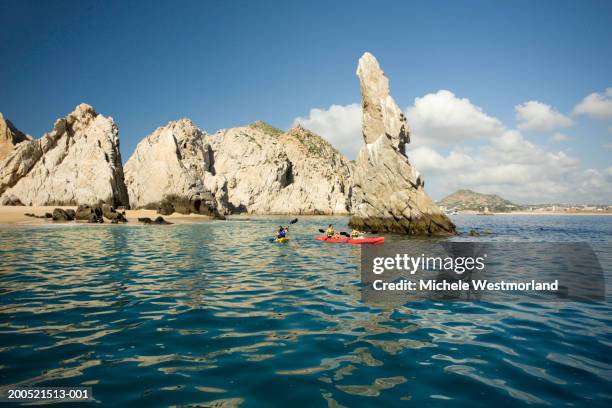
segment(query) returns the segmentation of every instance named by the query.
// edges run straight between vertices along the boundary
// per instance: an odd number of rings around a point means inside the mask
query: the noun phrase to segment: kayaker
[[[288,227],[279,226],[279,229],[276,236],[277,239],[284,238],[285,238],[288,231]]]
[[[353,228],[350,234],[350,238],[353,239],[359,239],[364,237],[362,235],[365,233],[354,229]]]
[[[325,233],[325,234],[327,237],[328,238],[333,238],[335,234],[335,232],[334,228],[332,224],[329,224],[327,229]]]

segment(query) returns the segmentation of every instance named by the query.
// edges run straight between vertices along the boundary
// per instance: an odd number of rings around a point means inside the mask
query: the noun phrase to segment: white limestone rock
[[[20,142],[31,140],[31,137],[18,130],[9,120],[5,119],[2,113],[0,111],[0,162],[6,158],[13,150],[17,144],[22,143]]]
[[[0,162],[0,196],[14,196],[27,205],[74,205],[82,203],[90,204],[103,202],[118,206],[129,204],[123,174],[117,127],[112,118],[101,116],[88,104],[80,104],[74,111],[64,118],[57,120],[52,131],[44,135],[41,139],[23,141],[16,145],[4,160]]]
[[[217,215],[226,213],[226,183],[222,177],[216,177],[212,171],[213,158],[210,146],[204,139],[205,133],[194,125],[189,119],[180,119],[159,128],[140,142],[125,166],[126,183],[132,207],[158,209],[164,215],[175,211],[183,213],[198,213],[210,215]]]
[[[224,130],[208,137],[213,151],[215,173],[223,176],[227,181],[228,203],[230,211],[258,214],[346,214],[350,211],[351,199],[351,170],[349,161],[327,142],[319,136],[300,126],[284,132],[262,122],[256,122],[248,126]]]
[[[360,151],[354,168],[353,183],[354,204],[350,223],[353,227],[364,230],[390,231],[411,234],[455,234],[455,226],[424,191],[424,182],[410,163],[405,153],[405,145],[410,142],[408,125],[405,117],[389,93],[389,84],[375,57],[371,53],[366,53],[360,58],[357,72],[361,87],[363,118],[363,136],[365,144]]]

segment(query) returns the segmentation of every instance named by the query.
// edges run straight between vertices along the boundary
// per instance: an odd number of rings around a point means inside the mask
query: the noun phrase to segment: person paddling
[[[333,238],[336,234],[334,228],[332,224],[329,224],[327,230],[326,228],[325,234],[327,238]]]
[[[276,236],[277,239],[286,238],[286,236],[288,232],[288,225],[287,227],[283,227],[282,225],[280,226]]]
[[[363,238],[363,236],[364,232],[356,230],[357,229],[352,229],[351,233],[350,234],[350,238],[353,239],[359,239]]]

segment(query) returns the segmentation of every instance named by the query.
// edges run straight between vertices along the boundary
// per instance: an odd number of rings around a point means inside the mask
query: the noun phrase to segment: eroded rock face
[[[205,141],[205,133],[187,119],[180,119],[159,128],[140,142],[125,166],[126,183],[132,207],[137,208],[141,207],[155,209],[166,215],[175,212],[213,215],[222,214],[227,210],[225,179],[214,176],[213,161],[211,146]]]
[[[118,130],[113,120],[99,114],[88,104],[80,104],[74,111],[64,118],[57,120],[52,131],[37,140],[28,140],[20,142],[0,164],[0,196],[14,196],[27,205],[75,205],[81,203],[96,203],[103,202],[115,205],[129,205],[119,148]]]
[[[17,144],[22,143],[20,142],[31,140],[31,138],[20,131],[8,120],[4,118],[3,114],[0,111],[0,161],[4,160],[13,150]]]
[[[350,211],[351,189],[351,170],[349,161],[321,137],[300,126],[284,132],[262,122],[256,122],[248,126],[223,130],[207,137],[213,152],[213,167],[216,174],[224,177],[227,181],[228,207],[231,212],[245,212],[259,214],[346,214]]]
[[[347,214],[350,208],[350,164],[342,155],[320,137],[303,128],[295,128],[285,133],[262,122],[243,127],[228,129],[209,135],[199,129],[189,119],[182,119],[160,128],[141,142],[125,166],[126,181],[132,206],[152,208],[165,216],[174,212],[188,213],[192,212],[212,215],[245,212],[263,214]]]
[[[354,168],[353,181],[354,206],[350,224],[359,229],[396,232],[412,234],[447,234],[455,232],[455,226],[427,195],[424,190],[424,182],[410,163],[405,153],[405,145],[410,142],[408,125],[405,117],[389,93],[389,84],[375,57],[366,52],[360,59],[357,71],[361,87],[363,118],[363,136],[365,144],[360,151]]]

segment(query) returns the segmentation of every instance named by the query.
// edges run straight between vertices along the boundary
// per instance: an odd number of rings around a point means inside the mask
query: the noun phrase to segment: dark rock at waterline
[[[23,215],[30,217],[42,219],[52,218],[52,214],[50,213],[46,213],[43,215],[37,215],[33,213],[26,213]]]
[[[168,223],[163,217],[159,216],[154,220],[154,223],[161,224]]]
[[[164,215],[170,215],[175,212],[183,214],[198,214],[216,217],[222,217],[217,210],[213,195],[209,192],[199,192],[189,197],[180,196],[175,194],[166,195],[157,205],[157,213]]]
[[[148,217],[138,218],[138,221],[145,224],[161,225],[165,225],[172,224],[172,223],[166,221],[163,217],[159,216],[154,220],[150,220],[152,219]]]
[[[470,236],[474,236],[476,237],[482,235],[479,232],[473,229],[471,230],[470,230],[469,234]]]
[[[93,213],[91,213],[87,219],[88,222],[91,223],[104,223],[104,220],[102,216],[98,216],[97,214]]]
[[[102,210],[103,216],[110,219],[111,218],[111,214],[115,212],[115,211],[114,207],[109,204],[103,204],[102,206]]]
[[[102,208],[97,205],[92,206],[84,204],[80,204],[76,210],[75,219],[77,220],[86,221],[90,223],[103,223],[103,217]]]
[[[102,209],[103,216],[108,219],[111,220],[112,223],[127,222],[127,220],[123,214],[116,211],[114,207],[108,204],[103,204]]]
[[[431,214],[426,217],[413,217],[409,219],[397,219],[392,216],[379,217],[371,216],[365,218],[353,215],[350,220],[349,227],[364,231],[386,231],[400,233],[404,233],[412,235],[436,235],[440,236],[447,235],[454,235],[455,232],[446,231],[442,226],[447,222],[447,217],[437,214]]]
[[[53,221],[70,221],[74,220],[74,210],[65,210],[60,208],[56,208],[53,210],[52,217]]]
[[[170,215],[175,212],[175,210],[174,205],[170,202],[165,200],[161,202],[160,203],[160,204],[157,211],[159,214],[166,215]]]

